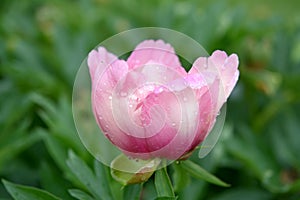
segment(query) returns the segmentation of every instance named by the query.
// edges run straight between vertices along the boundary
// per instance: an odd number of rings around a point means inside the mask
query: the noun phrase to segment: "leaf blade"
[[[230,185],[221,180],[215,176],[211,174],[204,169],[198,165],[189,160],[188,160],[181,162],[181,165],[189,174],[198,179],[201,179],[213,184],[224,187],[229,187]]]
[[[158,197],[175,197],[173,186],[172,187],[171,181],[167,173],[167,172],[166,168],[164,168],[157,170],[155,173],[155,186],[157,193]]]
[[[101,180],[97,179],[95,174],[94,173],[85,162],[78,157],[74,152],[70,151],[69,153],[69,157],[67,161],[67,164],[73,173],[77,178],[85,187],[96,199],[103,199],[112,200],[112,195],[111,197],[110,192],[105,189],[101,187],[98,186],[102,184]]]
[[[2,180],[3,183],[6,189],[12,197],[16,200],[33,200],[31,199],[40,200],[63,200],[44,190],[32,187],[15,184],[5,180]]]
[[[96,200],[88,194],[82,191],[83,190],[75,189],[72,189],[68,190],[68,191],[72,197],[73,197],[79,200]]]

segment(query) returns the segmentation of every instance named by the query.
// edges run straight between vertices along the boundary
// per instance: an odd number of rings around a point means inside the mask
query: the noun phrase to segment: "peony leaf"
[[[126,156],[122,154],[117,157],[111,162],[111,174],[114,179],[118,181],[122,184],[124,185],[140,183],[147,181],[152,175],[153,173],[156,169],[160,162],[161,161],[157,159],[147,160],[139,160],[131,159]]]
[[[32,199],[39,200],[61,200],[61,199],[48,192],[47,191],[32,187],[26,186],[21,185],[12,183],[5,180],[2,180],[3,183],[5,187],[12,197],[16,200],[34,200]]]
[[[155,185],[158,197],[175,197],[174,190],[170,179],[167,173],[167,172],[166,168],[163,168],[157,171],[156,170],[155,177]]]
[[[67,164],[73,173],[81,183],[82,184],[84,185],[86,190],[90,192],[95,198],[108,200],[112,199],[112,196],[110,190],[102,186],[108,184],[108,183],[103,182],[105,181],[104,177],[103,179],[98,178],[85,162],[78,157],[74,152],[70,151],[69,152],[69,157],[67,161]]]
[[[75,189],[71,189],[69,190],[68,190],[70,194],[70,195],[79,200],[96,200],[88,194],[82,191],[83,190]]]
[[[204,169],[198,165],[189,160],[187,160],[181,162],[181,165],[189,174],[198,179],[201,179],[210,183],[221,186],[225,187],[229,187],[230,185],[224,182],[215,176],[211,174]]]
[[[175,163],[172,165],[174,172],[172,175],[173,179],[172,179],[174,184],[174,188],[175,192],[179,192],[185,188],[190,182],[190,176],[188,176],[188,173],[182,167],[182,166],[176,163]]]
[[[175,200],[178,198],[176,197],[159,197],[155,198],[155,200]]]
[[[139,200],[141,195],[142,187],[143,187],[142,184],[136,184],[134,185],[129,185],[124,188],[124,198],[122,199],[127,200]]]

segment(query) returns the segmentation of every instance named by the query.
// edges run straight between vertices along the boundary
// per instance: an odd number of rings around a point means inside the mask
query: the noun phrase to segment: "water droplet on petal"
[[[161,92],[163,92],[163,90],[164,90],[161,86],[158,90],[159,94]]]
[[[131,104],[127,105],[131,108],[134,106]]]
[[[126,97],[127,95],[127,93],[125,92],[120,92],[120,96],[122,97]]]
[[[107,97],[110,99],[108,100],[112,100],[112,96]]]
[[[175,126],[176,126],[176,123],[174,122],[170,125]]]
[[[109,132],[105,131],[104,130],[104,135],[107,136],[109,135]]]
[[[131,94],[130,98],[133,100],[137,100],[139,98],[137,96],[133,94],[132,96]]]

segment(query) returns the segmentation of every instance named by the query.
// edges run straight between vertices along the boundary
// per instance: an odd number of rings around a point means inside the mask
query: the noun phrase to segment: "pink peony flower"
[[[214,125],[218,113],[232,91],[238,79],[239,73],[238,68],[238,58],[236,54],[228,56],[225,52],[217,50],[209,58],[199,56],[188,73],[184,70],[172,46],[160,40],[146,40],[138,45],[126,61],[119,59],[103,47],[93,50],[89,53],[87,61],[92,83],[92,107],[97,123],[106,137],[126,155],[137,158],[146,159],[157,157],[175,160],[181,158],[191,151],[204,140]]]

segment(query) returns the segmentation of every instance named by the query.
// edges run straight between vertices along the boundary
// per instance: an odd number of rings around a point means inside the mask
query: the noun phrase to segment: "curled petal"
[[[155,40],[145,40],[137,46],[130,56],[127,61],[130,68],[131,69],[133,69],[142,65],[149,63],[160,64],[160,65],[169,67],[174,69],[184,76],[186,74],[185,70],[181,66],[179,59],[175,53],[174,49],[173,48],[170,44],[168,44],[161,40],[153,41]]]
[[[87,61],[92,81],[94,81],[94,78],[100,76],[110,63],[111,63],[116,60],[117,60],[117,57],[111,53],[109,53],[104,47],[100,47],[96,50],[93,50],[89,53]]]
[[[190,69],[189,74],[195,74],[199,73],[208,72],[215,74],[221,81],[220,82],[220,91],[219,91],[221,98],[219,98],[220,104],[223,104],[229,96],[233,89],[238,79],[239,73],[238,69],[237,68],[239,63],[238,58],[236,54],[233,54],[229,56],[223,51],[217,50],[209,57],[207,58],[201,57],[196,60],[193,65],[191,71]]]

